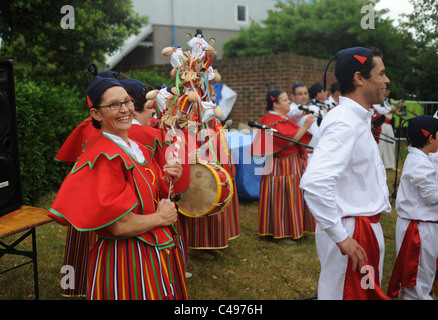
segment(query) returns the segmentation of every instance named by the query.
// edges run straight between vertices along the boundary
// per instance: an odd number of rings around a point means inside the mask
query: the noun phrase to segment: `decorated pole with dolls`
[[[184,51],[181,45],[174,47],[167,47],[162,50],[163,55],[169,57],[172,68],[170,75],[177,81],[175,87],[164,86],[160,89],[149,92],[147,96],[148,103],[155,103],[160,127],[166,135],[166,139],[172,144],[166,149],[166,156],[180,157],[183,167],[183,175],[179,181],[185,183],[187,187],[181,198],[177,203],[179,211],[182,215],[181,220],[186,230],[189,249],[223,248],[228,245],[228,240],[236,237],[240,234],[238,201],[234,178],[234,170],[224,129],[219,121],[223,116],[222,109],[216,104],[214,87],[210,82],[221,82],[221,76],[218,71],[213,68],[215,49],[204,40],[201,31],[197,30],[196,35],[186,44],[191,48]],[[218,226],[222,226],[220,230],[212,230]],[[206,237],[210,234],[216,237]]]
[[[165,131],[167,140],[173,143],[167,152],[168,156],[179,157],[184,165],[186,183],[191,184],[188,173],[193,167],[188,165],[205,161],[211,165],[213,163],[221,168],[224,161],[227,168],[231,168],[226,145],[226,139],[220,138],[219,131],[221,127],[216,118],[221,118],[223,114],[222,110],[211,96],[211,81],[220,82],[221,77],[218,71],[213,69],[212,64],[214,60],[215,49],[204,40],[199,29],[197,34],[187,43],[191,50],[183,51],[181,45],[174,47],[167,47],[162,50],[163,55],[169,57],[172,67],[171,76],[176,79],[176,87],[163,86],[160,90],[154,90],[148,93],[146,97],[149,103],[155,103],[159,120],[159,127]],[[229,200],[235,193],[230,191]]]

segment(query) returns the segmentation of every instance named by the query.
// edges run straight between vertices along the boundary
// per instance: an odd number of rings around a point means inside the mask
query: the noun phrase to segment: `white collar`
[[[340,96],[339,99],[339,105],[346,105],[351,108],[352,111],[357,115],[362,118],[371,118],[373,114],[373,110],[368,110],[355,101],[349,98],[344,96]]]
[[[140,163],[141,163],[145,162],[145,158],[137,143],[136,143],[130,139],[128,139],[129,141],[129,145],[120,137],[116,135],[105,132],[102,133],[112,140],[118,145],[121,147],[128,153],[136,159]]]
[[[288,119],[288,117],[286,116],[284,116],[275,111],[271,110],[269,110],[268,113],[271,114],[277,115],[283,118]]]

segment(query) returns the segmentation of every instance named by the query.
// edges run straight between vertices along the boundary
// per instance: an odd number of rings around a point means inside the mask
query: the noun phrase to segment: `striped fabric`
[[[142,241],[136,238],[120,240],[106,239],[100,238],[90,253],[88,276],[87,299],[94,300],[164,300],[187,299],[184,264],[180,251],[175,248],[160,250],[156,247],[147,245]]]
[[[237,193],[236,191],[230,203],[224,210],[217,214],[195,218],[182,215],[180,217],[181,222],[188,248],[195,249],[219,249],[228,247],[229,243],[229,240],[236,238],[240,235],[239,212],[239,205]],[[234,190],[236,190],[236,185],[233,179],[234,186]]]
[[[237,186],[234,180],[233,181],[234,187],[233,185],[234,194],[232,199],[229,205],[225,210],[226,214],[227,214],[228,230],[228,239],[230,240],[236,238],[240,235],[240,225],[239,206],[239,202],[237,190]]]
[[[61,283],[61,295],[68,297],[86,297],[87,273],[87,263],[89,250],[97,240],[98,236],[95,232],[80,232],[71,226],[68,226],[67,230],[65,250],[64,261],[64,266],[69,266],[73,267],[74,273],[74,283]],[[62,278],[62,281],[66,281],[68,278]]]
[[[261,176],[258,226],[258,233],[263,236],[272,236],[275,238],[283,238],[287,237],[295,239],[300,238],[305,232],[310,233],[314,233],[316,223],[307,206],[304,200],[301,189],[299,187],[301,177],[307,165],[306,160],[303,160],[299,154],[286,158],[273,157],[273,167],[271,173]]]

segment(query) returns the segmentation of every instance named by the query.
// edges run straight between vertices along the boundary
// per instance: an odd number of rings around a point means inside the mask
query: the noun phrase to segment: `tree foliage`
[[[132,1],[105,0],[72,0],[67,2],[74,10],[74,22],[69,20],[70,24],[74,23],[74,28],[70,29],[61,26],[61,19],[72,11],[61,13],[61,9],[66,3],[53,0],[3,0],[0,4],[0,33],[4,43],[0,52],[1,56],[14,60],[16,70],[23,73],[29,73],[33,75],[74,77],[82,73],[89,62],[104,63],[104,54],[114,52],[128,36],[139,31],[140,26],[148,21],[146,17],[142,17],[133,12]]]
[[[412,81],[406,74],[412,61],[412,53],[415,47],[412,35],[405,29],[394,27],[392,19],[382,17],[386,10],[378,11],[374,9],[374,28],[363,28],[361,23],[367,13],[361,11],[367,4],[373,6],[378,1],[344,0],[321,0],[312,4],[304,3],[297,5],[294,0],[287,3],[279,2],[276,10],[269,11],[268,16],[261,24],[253,22],[249,28],[240,30],[238,36],[225,43],[224,48],[224,58],[252,55],[260,55],[290,53],[325,59],[329,59],[340,50],[353,46],[376,47],[382,50],[389,77],[392,82],[392,92],[397,95],[402,95]]]
[[[412,79],[411,84],[411,91],[416,94],[420,100],[438,101],[438,66],[436,62],[438,61],[438,2],[434,0],[409,0],[414,9],[412,13],[407,15],[407,22],[402,26],[406,29],[410,29],[415,31],[415,37],[416,43],[409,75]]]

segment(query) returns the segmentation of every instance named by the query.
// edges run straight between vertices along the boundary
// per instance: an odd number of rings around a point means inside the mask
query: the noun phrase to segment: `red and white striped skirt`
[[[184,262],[179,246],[161,250],[136,238],[117,240],[100,238],[90,253],[88,269],[87,299],[94,300],[160,300],[187,299]]]
[[[258,233],[263,236],[272,236],[275,238],[283,238],[287,237],[295,239],[299,238],[305,233],[314,233],[316,224],[314,217],[311,214],[306,204],[301,190],[299,186],[302,175],[308,163],[298,154],[287,158],[280,158],[274,157],[272,161],[272,169],[270,173],[266,174],[261,177],[258,225]]]

